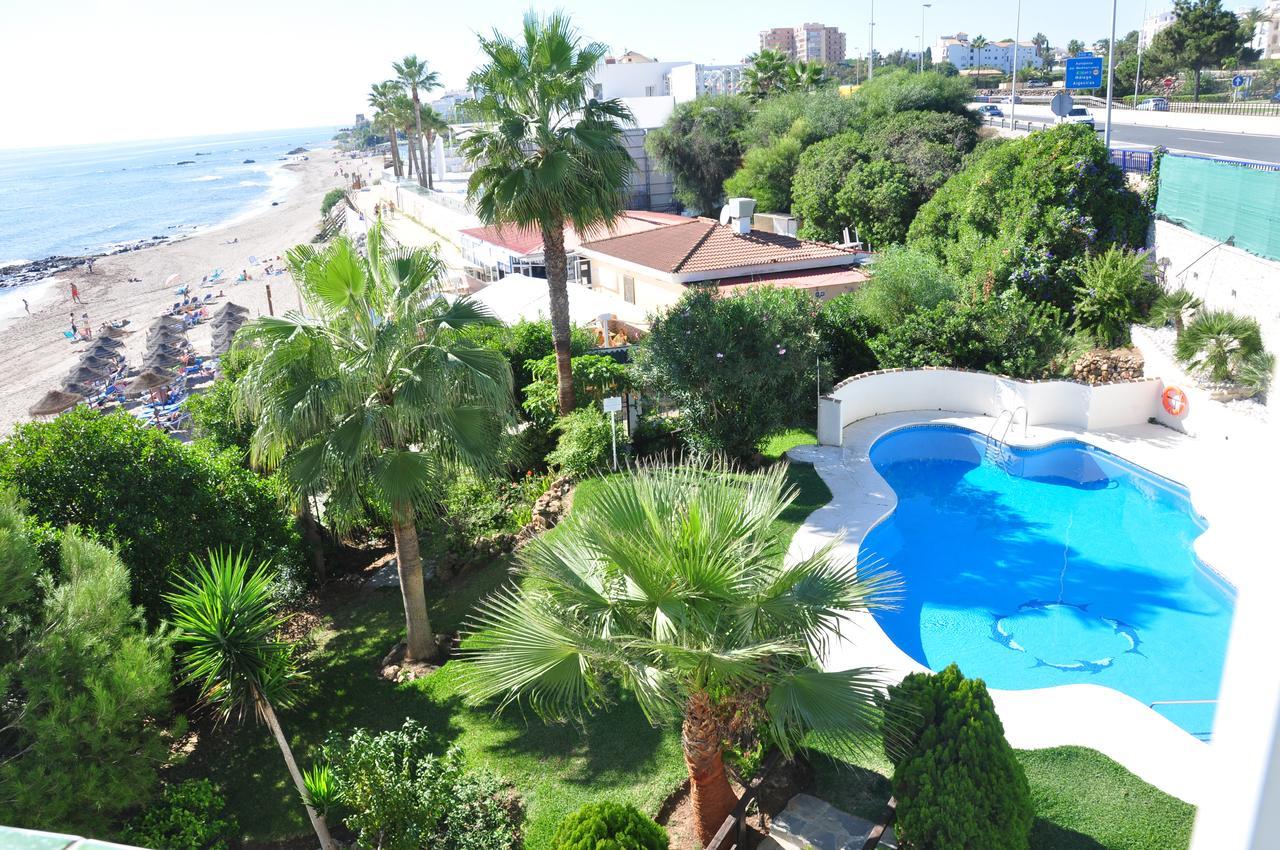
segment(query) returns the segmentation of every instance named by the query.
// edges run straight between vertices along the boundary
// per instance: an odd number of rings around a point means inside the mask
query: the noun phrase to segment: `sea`
[[[336,126],[52,148],[0,150],[0,271],[53,256],[87,256],[145,242],[169,239],[229,223],[254,213],[286,194],[296,178],[284,168],[288,152],[300,147],[310,150],[331,145]]]

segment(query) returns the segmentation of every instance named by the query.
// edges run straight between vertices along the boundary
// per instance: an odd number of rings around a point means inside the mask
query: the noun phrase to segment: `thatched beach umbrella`
[[[132,332],[122,327],[108,326],[100,332],[100,338],[119,339],[131,334]]]
[[[84,356],[107,357],[123,357],[123,352],[124,344],[118,340],[106,338],[100,338],[84,352]]]
[[[102,380],[109,374],[111,370],[94,367],[82,364],[73,368],[68,375],[66,381],[70,384],[80,385],[94,383]]]
[[[185,332],[183,328],[170,326],[157,326],[148,330],[146,338],[149,344],[153,340],[161,339],[166,340],[170,340],[181,339],[185,337]]]
[[[34,416],[46,416],[60,413],[76,405],[84,399],[83,394],[61,390],[51,390],[29,409],[29,415]]]
[[[86,354],[78,361],[77,366],[83,366],[100,372],[105,375],[115,371],[119,367],[113,358],[105,357],[100,357]]]
[[[171,373],[157,369],[149,369],[136,376],[125,388],[126,394],[137,395],[168,385],[174,381],[174,377]]]
[[[215,319],[231,313],[248,316],[251,311],[247,308],[228,301],[221,306],[218,310],[214,311],[213,316]]]

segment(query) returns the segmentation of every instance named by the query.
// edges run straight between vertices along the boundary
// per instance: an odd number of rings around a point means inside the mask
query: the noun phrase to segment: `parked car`
[[[985,104],[977,108],[977,112],[981,115],[989,117],[1003,117],[1003,112],[999,107],[993,104]]]
[[[1074,107],[1064,116],[1060,118],[1059,123],[1065,123],[1084,124],[1088,126],[1092,129],[1096,129],[1095,120],[1088,110],[1082,107]]]
[[[1158,111],[1169,111],[1169,99],[1162,97],[1155,97],[1139,102],[1136,108],[1139,110]]]
[[[1016,95],[1006,96],[1000,102],[1013,104],[1014,103],[1022,103],[1023,101],[1021,97]]]
[[[1028,88],[1046,88],[1050,86],[1049,81],[1039,80],[1033,80],[1026,83]]]
[[[1270,98],[1271,102],[1280,103],[1280,89],[1278,89]]]

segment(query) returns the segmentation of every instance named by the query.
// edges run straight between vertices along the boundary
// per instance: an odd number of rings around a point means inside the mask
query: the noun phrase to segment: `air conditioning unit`
[[[754,199],[750,198],[729,198],[725,206],[731,219],[751,219],[755,209],[756,203]]]

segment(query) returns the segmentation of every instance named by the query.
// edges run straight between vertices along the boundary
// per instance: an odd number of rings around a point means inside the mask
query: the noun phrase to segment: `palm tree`
[[[421,111],[422,130],[425,136],[426,162],[428,174],[428,184],[431,185],[432,176],[434,172],[432,161],[434,142],[437,135],[446,132],[449,126],[446,120],[428,104]]]
[[[400,89],[397,82],[397,93],[392,104],[393,112],[405,136],[407,148],[407,159],[408,163],[407,176],[411,178],[418,169],[415,166],[418,156],[414,130],[415,114],[411,98]]]
[[[826,82],[826,73],[825,68],[820,62],[808,62],[804,60],[799,60],[787,66],[783,88],[787,91],[811,91],[820,87]]]
[[[432,250],[389,249],[384,243],[383,226],[377,222],[367,233],[366,256],[360,256],[350,239],[340,238],[321,251],[305,244],[288,251],[288,265],[305,301],[305,312],[257,319],[239,331],[246,344],[261,344],[265,355],[236,383],[241,412],[257,423],[250,450],[255,464],[280,469],[282,479],[294,493],[326,492],[326,517],[341,530],[357,521],[371,502],[389,513],[406,616],[406,660],[421,661],[435,658],[436,648],[428,617],[416,521],[420,511],[433,505],[444,476],[463,466],[485,472],[495,463],[498,438],[512,411],[511,371],[501,354],[475,348],[462,333],[470,326],[497,322],[464,297],[449,303],[437,290],[444,266]]]
[[[792,66],[786,54],[773,49],[764,49],[749,57],[743,73],[746,94],[753,99],[759,100],[784,90],[788,71]]]
[[[279,630],[289,619],[277,613],[273,580],[266,564],[252,567],[245,553],[211,552],[206,563],[197,563],[191,576],[179,578],[166,599],[173,608],[174,642],[179,651],[185,683],[198,686],[202,701],[217,711],[223,719],[252,712],[268,725],[277,743],[323,850],[335,848],[324,816],[312,808],[301,773],[274,709],[286,707],[293,701],[293,689],[301,677],[294,658],[291,645],[278,639]]]
[[[478,217],[487,224],[538,228],[542,234],[558,375],[559,409],[563,415],[574,409],[564,229],[570,223],[580,234],[600,225],[611,227],[623,208],[633,164],[623,142],[623,125],[633,121],[630,111],[619,99],[599,100],[589,96],[593,71],[608,52],[605,44],[584,43],[568,17],[558,11],[543,19],[531,11],[525,16],[519,41],[495,31],[490,38],[481,37],[479,46],[488,59],[468,80],[477,97],[460,107],[483,126],[464,141],[461,149],[473,168],[467,195]]]
[[[1046,35],[1041,32],[1037,32],[1031,40],[1036,49],[1036,55],[1043,60],[1045,58],[1049,48],[1049,41]]]
[[[547,717],[566,717],[603,707],[610,692],[609,679],[629,690],[652,723],[679,722],[701,844],[707,843],[736,803],[723,766],[724,725],[730,716],[758,718],[760,737],[791,757],[805,741],[847,752],[875,728],[873,696],[878,686],[870,669],[824,672],[817,661],[847,615],[880,603],[891,586],[886,574],[837,559],[833,543],[806,557],[783,563],[790,536],[776,521],[798,494],[785,480],[785,465],[748,476],[718,461],[699,465],[641,465],[629,475],[601,479],[591,498],[581,498],[556,533],[534,538],[519,554],[520,584],[489,597],[477,610],[467,657],[467,694],[474,702],[499,697],[502,705],[522,700]]]
[[[376,110],[373,120],[375,126],[381,125],[385,128],[390,143],[394,175],[398,177],[402,176],[402,167],[398,146],[398,124],[395,112],[395,97],[399,90],[396,81],[386,81],[372,84],[368,100],[369,105]]]
[[[426,160],[422,153],[422,129],[420,92],[429,91],[440,87],[437,73],[428,69],[426,62],[419,60],[414,53],[392,64],[402,87],[410,94],[414,110],[416,133],[419,150],[419,185],[430,188],[430,175]]]
[[[989,44],[983,35],[978,35],[971,40],[971,48],[976,52],[977,66],[977,74],[975,78],[975,85],[980,86],[980,81],[982,70],[982,50]]]

